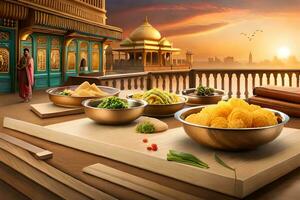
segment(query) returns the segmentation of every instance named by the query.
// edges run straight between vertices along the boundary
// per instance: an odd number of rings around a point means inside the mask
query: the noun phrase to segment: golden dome
[[[152,40],[159,41],[161,39],[161,35],[159,31],[156,29],[148,22],[147,17],[146,18],[143,24],[141,25],[132,32],[129,37],[132,41],[148,40]]]
[[[165,46],[172,46],[172,43],[168,40],[165,38],[164,38],[160,40],[160,45]]]
[[[122,46],[124,46],[132,44],[132,41],[128,38],[124,39],[120,44]]]

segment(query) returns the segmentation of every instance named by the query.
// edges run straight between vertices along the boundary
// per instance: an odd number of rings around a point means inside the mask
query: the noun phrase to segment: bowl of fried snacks
[[[181,110],[175,114],[175,118],[183,124],[183,127],[188,136],[190,137],[198,143],[202,145],[217,149],[228,150],[237,150],[252,149],[270,142],[279,136],[285,124],[288,122],[289,118],[286,114],[276,110],[264,108],[253,104],[249,105],[245,100],[234,98],[232,98],[227,101],[221,101],[217,104],[205,106],[200,106]]]
[[[98,86],[94,84],[90,84],[86,81],[80,85],[67,86],[63,87],[59,87],[48,89],[46,92],[48,93],[50,101],[51,101],[56,105],[64,107],[82,107],[81,102],[87,99],[101,98],[111,96],[117,96],[120,92],[120,90],[115,88],[103,86]]]

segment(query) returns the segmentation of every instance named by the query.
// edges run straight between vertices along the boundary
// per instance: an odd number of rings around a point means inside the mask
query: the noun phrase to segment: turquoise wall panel
[[[49,85],[48,74],[35,74],[35,82],[34,89],[43,89],[49,87]]]
[[[2,93],[6,93],[15,91],[15,73],[16,69],[15,58],[16,51],[15,50],[15,29],[10,28],[0,27],[0,31],[6,33],[8,33],[8,38],[6,39],[0,40],[0,48],[3,48],[9,51],[9,71],[7,72],[0,73],[0,92]]]
[[[11,78],[9,77],[0,76],[0,93],[4,93],[11,92],[13,90],[11,82]]]
[[[62,82],[61,73],[51,73],[50,76],[50,87],[54,87],[62,85]]]

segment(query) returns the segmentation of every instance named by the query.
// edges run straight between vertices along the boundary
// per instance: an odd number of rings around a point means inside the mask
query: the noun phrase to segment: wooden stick
[[[45,162],[34,158],[26,151],[16,146],[6,142],[0,139],[0,161],[28,178],[36,182],[40,185],[64,199],[95,199],[112,200],[117,199],[101,191],[76,179],[69,175],[64,173]]]
[[[149,180],[139,177],[133,175],[110,167],[99,163],[83,168],[83,172],[87,173],[91,175],[95,176],[130,189],[143,194],[147,195],[156,199],[162,200],[185,199],[193,200],[194,199],[200,199],[196,197],[174,189],[170,188]]]
[[[40,148],[29,143],[19,139],[3,133],[0,133],[0,139],[4,140],[5,141],[15,145],[23,149],[28,151],[33,154],[36,158],[40,160],[44,160],[49,159],[53,157],[53,153],[47,150]]]

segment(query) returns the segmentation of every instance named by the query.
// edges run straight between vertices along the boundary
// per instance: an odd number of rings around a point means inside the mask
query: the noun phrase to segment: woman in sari
[[[26,48],[23,50],[24,54],[21,58],[19,64],[17,68],[18,70],[18,74],[17,72],[18,77],[19,95],[24,101],[25,102],[29,102],[32,96],[32,88],[34,84],[34,63],[32,58],[29,54],[29,49]]]

